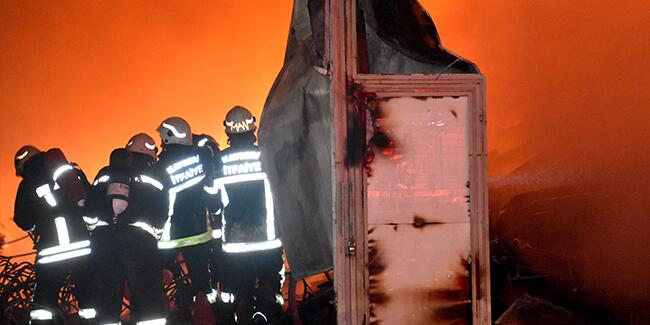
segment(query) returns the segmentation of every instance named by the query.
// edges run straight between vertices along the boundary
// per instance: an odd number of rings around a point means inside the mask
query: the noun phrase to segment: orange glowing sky
[[[0,221],[8,240],[23,234],[11,222],[15,192],[19,181],[13,173],[13,153],[24,144],[33,144],[41,148],[59,147],[92,178],[115,147],[123,146],[131,135],[143,131],[155,136],[155,129],[163,118],[173,115],[185,117],[196,132],[213,134],[223,144],[222,119],[226,110],[236,104],[245,105],[258,115],[268,91],[282,64],[292,4],[291,0],[220,1],[49,1],[5,0],[0,3],[0,103],[2,139],[0,146]],[[570,1],[429,0],[422,2],[436,22],[444,46],[477,63],[488,79],[488,109],[490,149],[495,154],[490,173],[497,174],[512,167],[499,159],[499,154],[522,145],[532,138],[546,138],[545,145],[561,147],[562,139],[575,124],[585,124],[576,138],[583,138],[609,125],[626,126],[625,132],[648,138],[647,115],[635,115],[650,102],[647,60],[650,41],[649,3],[645,1]],[[30,244],[24,241],[4,248],[4,255],[29,251]],[[550,127],[556,136],[548,137]]]

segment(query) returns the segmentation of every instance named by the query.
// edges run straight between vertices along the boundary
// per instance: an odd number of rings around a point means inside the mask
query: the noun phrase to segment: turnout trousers
[[[200,292],[207,295],[212,292],[210,270],[210,261],[211,257],[212,241],[196,245],[183,247],[178,249],[170,250],[160,250],[163,257],[165,266],[177,276],[179,272],[178,268],[171,266],[177,257],[179,250],[182,258],[187,270],[188,276],[191,282],[191,295],[194,296]]]
[[[242,317],[247,318],[257,313],[261,313],[267,320],[276,317],[282,310],[280,305],[276,303],[276,294],[280,293],[283,276],[283,267],[282,248],[268,250],[240,253],[228,253],[222,252],[218,255],[221,259],[216,263],[220,280],[220,298],[222,303],[234,305],[239,319],[239,323],[248,323]],[[230,323],[230,319],[223,322]]]
[[[95,275],[94,292],[97,303],[97,324],[116,323],[120,320],[122,301],[126,280],[130,294],[129,301],[132,319],[138,322],[163,319],[167,315],[166,299],[163,292],[162,275],[162,267],[157,250],[157,241],[151,234],[137,227],[117,225],[97,227],[93,235],[93,248],[91,258]]]
[[[79,304],[80,309],[93,309],[94,305],[91,298],[92,292],[92,282],[87,271],[88,263],[88,256],[82,256],[56,262],[45,264],[36,263],[35,267],[36,283],[34,297],[31,305],[32,317],[32,324],[49,324],[53,322],[54,315],[59,312],[58,302],[62,287],[64,287],[69,276],[70,282],[74,283],[74,289],[73,293]],[[83,315],[89,318],[90,315]]]

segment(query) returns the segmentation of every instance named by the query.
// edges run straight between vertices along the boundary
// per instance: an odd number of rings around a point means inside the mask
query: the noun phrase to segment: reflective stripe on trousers
[[[262,251],[269,250],[282,247],[282,241],[278,238],[273,240],[261,242],[245,243],[223,243],[222,246],[223,251],[227,253],[242,253]]]
[[[74,250],[47,256],[40,257],[36,260],[38,264],[45,264],[63,261],[77,257],[88,255],[91,253],[91,248],[83,248]]]
[[[201,234],[183,238],[167,241],[162,241],[158,242],[158,249],[171,249],[197,245],[200,244],[205,243],[213,239],[212,230],[210,230]]]
[[[70,243],[70,238],[65,217],[59,216],[54,219],[59,245],[43,249],[38,252],[38,256],[37,263],[44,264],[56,262],[90,254],[90,241],[86,240]]]
[[[53,313],[45,309],[34,309],[30,311],[30,316],[31,320],[52,320],[53,318]]]
[[[38,256],[45,256],[54,255],[66,252],[80,249],[85,248],[90,246],[90,240],[83,240],[85,241],[80,241],[64,245],[60,245],[43,249],[38,252]]]
[[[94,319],[96,316],[96,310],[93,308],[83,308],[78,311],[78,314],[81,319]]]

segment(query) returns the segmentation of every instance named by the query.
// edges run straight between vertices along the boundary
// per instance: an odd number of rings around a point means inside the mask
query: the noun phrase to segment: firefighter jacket
[[[161,236],[162,230],[167,217],[167,195],[164,190],[160,175],[154,167],[136,161],[134,165],[126,167],[114,166],[110,165],[101,169],[97,175],[90,190],[87,204],[87,215],[84,219],[90,229],[107,226],[114,227],[129,226],[139,228],[147,232],[157,239]]]
[[[221,152],[216,143],[209,141],[210,139],[201,135],[197,135],[192,139],[199,139],[196,142],[198,147],[209,153],[209,166],[206,172],[207,177],[204,188],[208,195],[206,203],[209,213],[209,219],[210,225],[214,239],[221,239],[221,219],[222,207],[220,194],[218,188],[214,188],[209,184],[214,184],[214,179],[220,172],[222,168],[221,157]]]
[[[209,150],[192,145],[170,144],[162,152],[156,165],[165,176],[164,186],[169,198],[168,217],[159,245],[159,249],[171,249],[202,244],[214,238],[207,218],[210,211],[218,209],[212,202],[217,201],[213,198],[216,193],[207,190],[207,186],[213,178]]]
[[[253,145],[226,148],[221,154],[222,168],[214,186],[220,189],[223,206],[222,221],[222,250],[227,253],[242,253],[280,248],[282,244],[278,235],[274,214],[273,199],[267,174],[262,170],[259,149]]]
[[[40,264],[48,264],[86,255],[90,253],[89,235],[83,221],[83,206],[88,185],[85,175],[76,165],[67,162],[59,149],[52,149],[46,152],[36,155],[26,162],[22,180],[17,191],[14,214],[14,222],[23,230],[32,232],[37,238],[35,246],[37,251],[36,262]]]

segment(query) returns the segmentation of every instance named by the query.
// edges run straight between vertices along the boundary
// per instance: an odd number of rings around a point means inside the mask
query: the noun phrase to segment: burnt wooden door
[[[376,153],[371,176],[367,178],[368,268],[368,303],[370,310],[370,323],[395,324],[471,324],[471,308],[470,254],[469,157],[469,138],[468,97],[394,97],[377,100],[376,107],[382,114],[376,122],[395,146]]]

